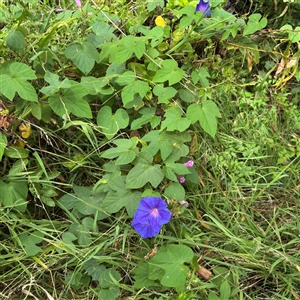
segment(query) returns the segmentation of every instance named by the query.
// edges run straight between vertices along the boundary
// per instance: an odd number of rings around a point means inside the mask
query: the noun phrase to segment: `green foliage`
[[[25,253],[29,256],[33,256],[39,253],[40,252],[42,252],[42,248],[36,245],[42,241],[43,237],[39,231],[35,231],[37,232],[34,232],[29,235],[26,233],[24,233],[20,234],[18,238],[21,246],[24,248]]]
[[[179,82],[183,78],[184,74],[183,70],[178,68],[178,65],[176,61],[172,60],[164,60],[162,63],[162,68],[157,71],[153,78],[153,81],[159,83],[168,81],[169,85],[172,85]]]
[[[4,207],[8,208],[12,208],[16,209],[21,212],[25,212],[27,204],[28,188],[27,182],[25,181],[10,181],[7,183],[1,180],[0,182],[0,186],[2,193],[1,199],[1,203]]]
[[[71,45],[66,48],[65,52],[66,58],[70,58],[73,62],[78,68],[81,71],[86,75],[91,71],[94,66],[95,63],[98,59],[98,53],[96,49],[92,44],[88,42],[84,42],[83,44],[76,43]]]
[[[139,156],[135,162],[135,166],[131,169],[126,178],[126,187],[132,189],[137,189],[145,186],[148,181],[152,186],[152,187],[157,188],[162,181],[164,177],[164,175],[158,163],[153,165],[153,159],[152,155],[148,152],[142,152]]]
[[[101,129],[107,138],[110,139],[114,137],[120,129],[126,128],[128,125],[129,121],[129,117],[127,112],[123,109],[118,109],[114,115],[112,114],[111,109],[109,106],[103,106],[99,111],[97,117],[97,125],[101,127]]]
[[[5,149],[7,145],[7,139],[6,135],[5,135],[1,133],[0,136],[0,160],[2,160],[3,155],[5,151]]]
[[[24,36],[21,31],[16,30],[9,33],[5,39],[6,45],[13,50],[17,51],[23,49],[25,44],[25,40]]]
[[[221,115],[215,103],[209,100],[204,100],[202,106],[201,106],[197,104],[192,104],[188,107],[187,112],[187,116],[193,124],[194,123],[198,121],[199,121],[201,126],[204,130],[206,132],[212,136],[215,136],[217,129],[217,119],[215,118],[221,118]]]
[[[119,281],[121,278],[118,272],[113,269],[107,269],[103,272],[102,272],[99,279],[100,291],[98,295],[99,298],[102,299],[114,300],[115,299],[120,295],[120,289],[115,285],[115,281]]]
[[[267,19],[261,16],[261,14],[252,14],[249,18],[248,22],[244,29],[243,33],[244,37],[245,35],[249,35],[266,27],[267,23]]]
[[[16,93],[24,100],[38,102],[38,99],[36,91],[32,85],[27,81],[36,79],[36,76],[33,70],[26,64],[15,61],[7,61],[0,66],[0,84],[1,94],[8,99],[12,101]]]
[[[256,1],[250,8],[237,3],[233,15],[222,1],[211,1],[212,14],[207,18],[201,13],[195,13],[196,1],[146,1],[84,2],[79,10],[72,0],[61,1],[59,10],[55,1],[32,1],[0,2],[1,53],[0,76],[0,268],[0,298],[22,298],[26,294],[43,300],[45,291],[54,299],[124,299],[250,299],[261,298],[292,299],[299,289],[298,221],[299,195],[300,116],[299,111],[299,31],[297,3],[288,3],[289,14],[285,14],[285,3],[279,2],[274,10],[272,1]],[[164,197],[172,213],[172,219],[153,240],[141,240],[130,224],[141,198],[150,195]],[[196,162],[192,168],[187,168],[183,163],[189,160]],[[200,271],[204,269],[213,273],[207,277]],[[155,22],[157,15],[164,19],[161,24]],[[184,183],[179,182],[180,177],[186,178]]]
[[[81,84],[74,81],[66,78],[61,83],[59,80],[59,76],[53,73],[47,72],[44,79],[50,84],[40,90],[49,97],[49,105],[56,114],[62,117],[64,115],[68,116],[72,113],[76,116],[84,118],[92,118],[91,110],[89,104],[82,98],[88,94],[88,90]]]
[[[145,286],[150,287],[156,280],[160,280],[161,284],[166,287],[179,287],[185,284],[189,269],[184,263],[192,261],[193,257],[193,252],[189,247],[182,245],[168,244],[160,249],[160,251],[152,258],[146,262],[138,266],[135,270],[135,287],[141,287]]]

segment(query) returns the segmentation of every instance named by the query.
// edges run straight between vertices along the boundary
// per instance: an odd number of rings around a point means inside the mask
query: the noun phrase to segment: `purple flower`
[[[183,183],[187,180],[184,178],[186,177],[181,176],[177,177],[179,182],[182,184]]]
[[[184,162],[184,166],[189,167],[187,168],[193,167],[194,163],[194,161],[192,160],[187,161],[185,164]]]
[[[82,5],[81,6],[81,1],[79,0],[74,0],[77,7],[80,9]]]
[[[199,0],[199,2],[196,6],[196,12],[200,12],[204,13],[205,17],[209,16],[211,13],[209,0],[206,2],[203,0]]]
[[[148,196],[149,197],[142,198],[136,211],[133,218],[132,225],[135,230],[139,233],[142,238],[149,238],[157,235],[161,229],[162,225],[168,223],[170,220],[172,215],[170,211],[168,210],[166,202],[162,199],[158,197]]]

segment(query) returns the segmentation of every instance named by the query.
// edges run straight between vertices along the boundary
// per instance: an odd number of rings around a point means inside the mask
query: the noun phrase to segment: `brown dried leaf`
[[[283,58],[282,58],[278,66],[277,70],[275,74],[276,77],[278,77],[284,69],[285,67],[285,62]]]
[[[199,265],[199,269],[197,270],[197,274],[206,281],[208,281],[212,274],[212,272],[205,268]]]

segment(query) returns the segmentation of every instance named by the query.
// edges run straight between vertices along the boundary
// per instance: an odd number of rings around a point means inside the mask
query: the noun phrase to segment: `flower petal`
[[[210,5],[209,1],[205,2],[204,0],[200,0],[198,4],[196,6],[196,12],[200,12],[204,13],[206,17],[210,15],[211,14]]]
[[[143,238],[148,237],[152,237],[158,234],[161,229],[161,226],[169,222],[172,216],[171,212],[168,210],[166,202],[162,199],[158,197],[149,196],[149,197],[142,198],[136,211],[133,218],[132,225],[134,228]]]
[[[185,164],[184,162],[184,166],[189,167],[187,168],[193,167],[194,163],[194,161],[192,160],[187,161]]]
[[[159,232],[161,228],[162,227],[157,226],[153,226],[150,222],[146,223],[132,222],[132,224],[133,228],[137,231],[142,238],[150,238],[156,236]]]

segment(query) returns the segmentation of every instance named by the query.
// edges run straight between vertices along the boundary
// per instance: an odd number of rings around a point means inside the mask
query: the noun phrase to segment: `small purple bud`
[[[194,163],[194,161],[192,160],[187,161],[185,164],[184,162],[184,166],[189,167],[187,168],[193,167]]]
[[[181,205],[185,205],[186,207],[186,209],[189,205],[189,203],[188,202],[183,200],[184,201],[180,201],[179,204]]]
[[[181,176],[179,177],[177,177],[179,182],[182,184],[183,183],[186,181],[185,177]]]
[[[80,9],[82,5],[81,6],[81,1],[79,0],[74,0],[77,7]]]

